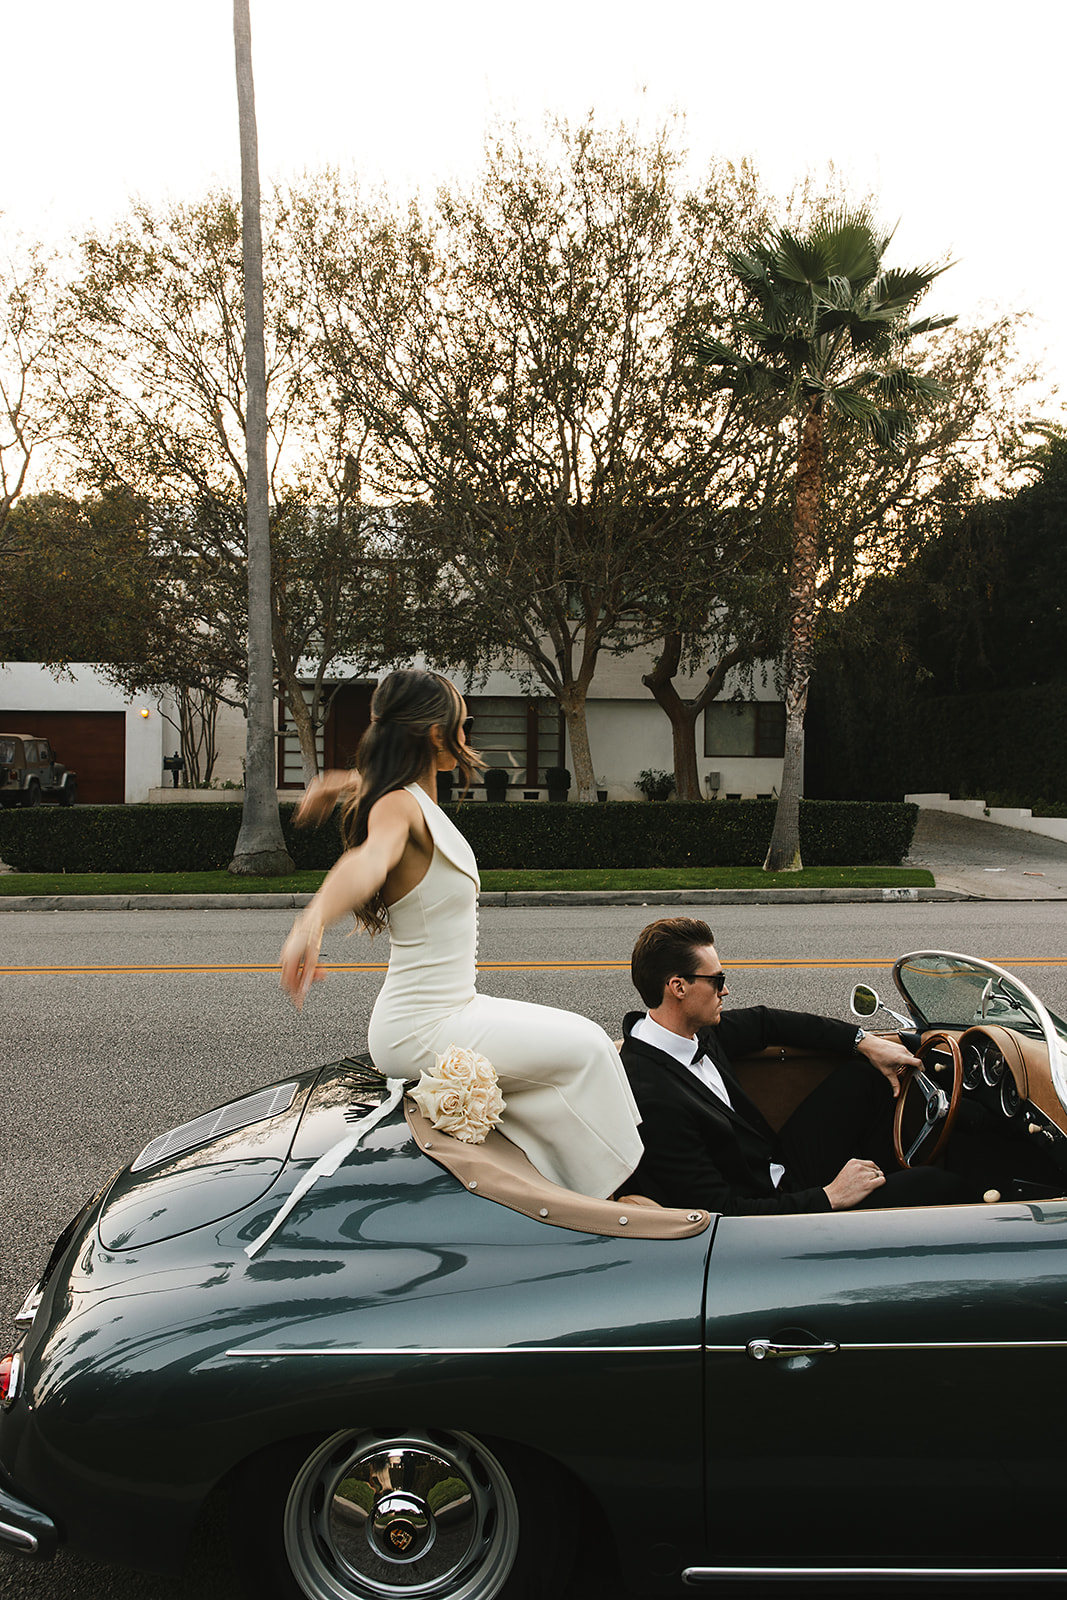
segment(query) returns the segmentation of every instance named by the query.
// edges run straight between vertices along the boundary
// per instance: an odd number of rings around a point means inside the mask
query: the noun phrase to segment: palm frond
[[[901,337],[906,340],[922,334],[943,329],[955,324],[958,319],[955,315],[938,315],[921,319],[905,326],[901,331]]]
[[[871,434],[878,445],[885,448],[894,448],[900,443],[914,435],[915,429],[914,419],[908,411],[898,408],[877,408],[877,415],[869,424]]]
[[[881,256],[888,242],[877,230],[872,213],[865,207],[840,209],[826,214],[814,227],[808,237],[809,242],[826,256],[830,262],[824,277],[835,275],[847,278],[854,288],[869,283],[877,274]]]
[[[888,356],[899,343],[899,329],[893,317],[872,311],[868,308],[848,320],[849,332],[853,349],[868,359],[872,356]]]
[[[830,403],[835,413],[844,420],[857,424],[874,432],[884,408],[850,385],[849,387],[831,388],[829,392]]]
[[[697,359],[701,365],[739,368],[746,364],[742,357],[733,349],[721,341],[705,334],[700,334],[693,340],[693,349]]]
[[[910,396],[928,400],[946,399],[949,392],[944,386],[925,375],[905,367],[898,367],[887,371],[880,371],[872,374],[872,385],[880,394],[884,401],[891,401]]]
[[[762,293],[772,288],[765,251],[757,247],[752,251],[726,251],[726,259],[741,282],[751,292]]]
[[[787,283],[810,285],[823,284],[831,276],[834,266],[834,256],[826,247],[824,242],[811,236],[802,239],[785,229],[775,236],[773,247],[773,271]]]
[[[891,308],[898,314],[903,312],[920,298],[951,263],[946,263],[939,266],[931,264],[911,269],[887,269],[880,272],[874,291],[875,298],[883,305]]]

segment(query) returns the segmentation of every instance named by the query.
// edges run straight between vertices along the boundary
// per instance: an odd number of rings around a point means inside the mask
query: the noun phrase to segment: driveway
[[[925,808],[921,812],[906,865],[927,867],[934,875],[938,887],[980,898],[1014,900],[1067,899],[1067,843],[994,823]]]

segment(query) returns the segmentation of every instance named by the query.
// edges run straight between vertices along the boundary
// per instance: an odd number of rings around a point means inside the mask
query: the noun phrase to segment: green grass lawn
[[[603,869],[576,871],[487,871],[482,874],[482,889],[495,892],[527,890],[655,890],[832,887],[932,887],[934,876],[922,869],[891,867],[819,867],[788,874],[768,874],[757,868],[739,868]],[[223,871],[194,873],[0,874],[0,895],[70,895],[314,893],[325,874],[314,871],[299,872],[280,878],[240,878]]]

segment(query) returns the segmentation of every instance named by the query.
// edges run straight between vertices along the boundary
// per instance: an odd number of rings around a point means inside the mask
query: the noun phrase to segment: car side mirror
[[[880,1004],[879,997],[873,989],[867,985],[859,984],[853,988],[850,999],[850,1008],[855,1015],[862,1017],[871,1017],[879,1008]]]
[[[983,1022],[986,1018],[993,992],[994,986],[994,981],[991,977],[986,983],[982,991],[980,1002],[980,1017]]]

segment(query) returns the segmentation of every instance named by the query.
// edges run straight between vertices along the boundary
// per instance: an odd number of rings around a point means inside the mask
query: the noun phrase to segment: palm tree
[[[803,236],[783,228],[749,250],[727,255],[739,288],[742,309],[719,320],[729,328],[733,343],[706,336],[698,344],[698,360],[720,369],[718,384],[738,397],[772,403],[768,413],[776,429],[786,416],[795,419],[797,447],[786,675],[786,737],[782,785],[764,870],[789,871],[801,869],[799,830],[803,728],[813,651],[826,420],[832,418],[889,450],[914,431],[913,408],[945,395],[941,387],[904,363],[907,346],[915,336],[951,325],[954,317],[912,319],[913,309],[943,268],[887,269],[881,264],[892,235],[880,232],[866,207],[828,213]]]
[[[246,419],[245,426],[247,461],[246,488],[248,560],[248,715],[246,739],[245,793],[241,825],[229,871],[242,875],[280,875],[295,870],[285,847],[278,808],[274,722],[269,506],[266,446],[267,427],[262,254],[257,132],[252,71],[249,0],[234,0],[233,12],[242,173],[242,218],[245,318]]]

